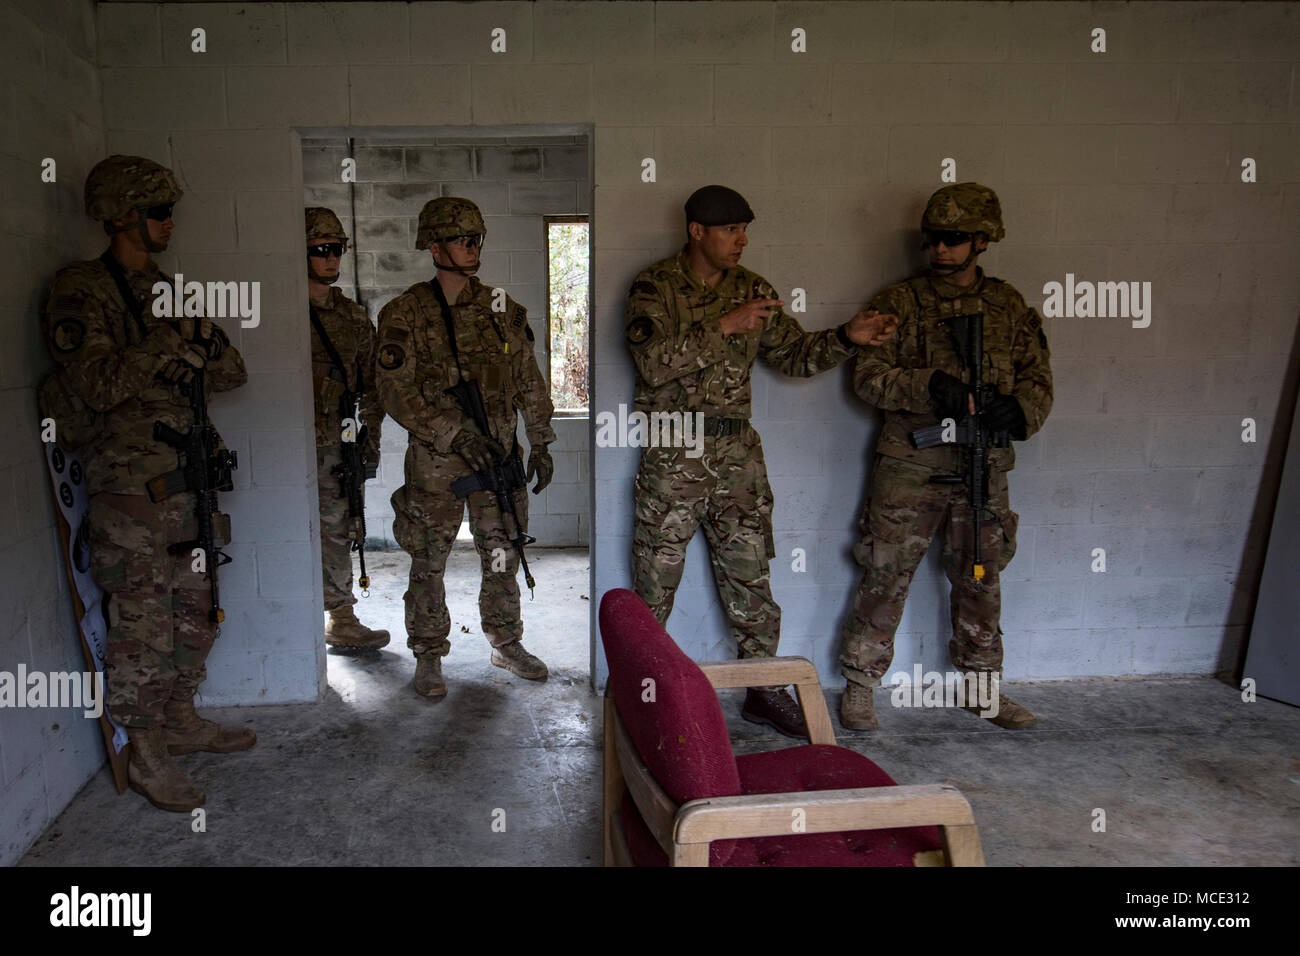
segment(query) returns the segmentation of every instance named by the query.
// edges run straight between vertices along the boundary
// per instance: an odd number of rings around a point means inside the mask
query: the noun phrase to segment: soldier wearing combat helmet
[[[464,501],[452,491],[452,484],[503,461],[514,447],[518,416],[522,413],[529,446],[527,477],[539,479],[533,491],[538,494],[552,478],[553,465],[546,446],[556,438],[549,422],[554,408],[534,355],[533,337],[524,307],[476,278],[486,228],[476,204],[466,199],[444,197],[428,201],[419,215],[416,248],[429,251],[438,272],[431,281],[418,283],[383,308],[379,322],[378,383],[385,411],[409,431],[404,484],[393,496],[395,539],[413,558],[405,600],[408,646],[418,660],[414,688],[423,697],[446,695],[440,660],[449,652],[451,623],[445,599],[444,568],[466,509],[483,570],[479,604],[482,629],[492,646],[491,663],[529,680],[547,677],[547,665],[523,648],[514,520],[505,516],[491,491],[472,491]],[[487,419],[487,431],[480,429],[447,389],[472,381],[478,385]],[[527,496],[520,487],[512,497],[522,525],[527,522]]]
[[[1003,659],[999,575],[1014,555],[1018,518],[1010,508],[1006,475],[1015,462],[1011,443],[988,451],[988,498],[981,518],[981,566],[973,562],[974,518],[966,486],[931,482],[933,476],[960,474],[967,449],[955,443],[917,449],[910,439],[913,431],[976,411],[961,353],[961,315],[983,315],[983,418],[991,431],[1006,433],[1013,442],[1027,439],[1041,428],[1051,408],[1053,393],[1049,351],[1040,316],[1010,284],[986,275],[976,262],[989,243],[1005,237],[999,201],[993,190],[973,182],[939,188],[926,205],[920,226],[930,261],[929,273],[886,288],[870,301],[871,307],[896,313],[900,322],[896,339],[861,351],[853,374],[856,393],[885,412],[855,555],[864,572],[842,633],[840,662],[847,684],[841,703],[841,723],[849,729],[876,729],[872,690],[892,663],[894,638],[913,573],[936,534],[942,537],[942,566],[950,582],[953,636],[949,648],[953,666],[966,677],[965,687],[977,687],[981,675],[1000,677]],[[988,708],[966,707],[1004,728],[1026,728],[1036,721],[1027,709],[1001,694]]]
[[[741,657],[774,656],[780,633],[780,610],[771,593],[768,562],[775,554],[771,519],[773,503],[759,436],[749,422],[752,367],[758,357],[787,375],[806,377],[828,370],[856,354],[859,346],[886,340],[893,327],[894,316],[860,313],[839,327],[808,333],[783,309],[771,284],[739,264],[754,213],[739,192],[714,184],[697,190],[685,203],[688,242],[676,256],[652,264],[635,278],[627,298],[625,337],[637,371],[635,406],[641,413],[704,414],[704,453],[654,442],[643,451],[634,489],[633,587],[663,624],[671,613],[688,545],[699,526],[704,530],[718,592]],[[781,688],[750,688],[741,715],[792,736],[807,736],[797,703]]]
[[[43,309],[43,330],[52,355],[75,398],[102,417],[103,425],[80,453],[86,458],[86,479],[90,500],[92,574],[107,598],[107,704],[114,717],[126,727],[132,745],[128,771],[129,785],[162,809],[186,812],[204,803],[204,794],[171,759],[171,755],[199,750],[226,752],[252,747],[256,736],[247,728],[224,726],[199,718],[192,705],[217,628],[211,621],[207,574],[192,571],[190,550],[169,555],[168,545],[196,537],[195,494],[189,490],[152,502],[144,482],[178,468],[178,451],[153,436],[156,421],[184,434],[194,425],[188,389],[201,368],[207,391],[226,391],[246,382],[243,360],[222,329],[206,318],[161,319],[152,312],[154,282],[170,282],[149,255],[167,249],[173,229],[172,209],[183,193],[171,170],[142,157],[114,155],[94,166],[85,183],[86,214],[102,222],[111,244],[99,259],[70,264],[56,275]],[[214,519],[214,538],[229,522]]]
[[[324,606],[329,615],[325,630],[326,643],[341,648],[381,648],[389,643],[389,632],[366,627],[355,617],[351,550],[354,542],[363,547],[361,518],[350,517],[348,500],[340,481],[345,440],[363,441],[364,478],[374,478],[378,464],[383,413],[375,380],[376,331],[362,307],[335,288],[348,238],[338,217],[327,207],[310,207],[305,210],[307,264],[315,414]],[[340,400],[350,393],[358,398],[359,416],[354,409],[343,410]]]

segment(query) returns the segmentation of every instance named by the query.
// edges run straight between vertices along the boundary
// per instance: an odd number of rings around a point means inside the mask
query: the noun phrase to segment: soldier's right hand
[[[783,305],[783,301],[778,299],[754,299],[723,315],[719,320],[723,335],[740,334],[762,330],[765,321],[774,309]]]
[[[501,445],[493,439],[467,430],[461,430],[452,441],[451,448],[476,472],[482,471],[504,458],[505,452]]]
[[[201,367],[202,360],[217,360],[228,342],[223,332],[206,317],[182,317],[177,322],[176,330],[201,360],[195,367]]]
[[[190,365],[177,359],[171,359],[159,371],[155,373],[155,377],[169,384],[188,386],[193,377],[193,370]]]

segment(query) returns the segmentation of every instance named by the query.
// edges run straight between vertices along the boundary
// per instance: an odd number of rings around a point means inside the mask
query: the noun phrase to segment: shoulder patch
[[[516,304],[512,314],[511,321],[515,329],[517,330],[525,326],[527,317],[525,308],[523,306]]]
[[[638,345],[643,343],[650,339],[653,333],[653,323],[648,317],[642,316],[633,320],[628,326],[626,332],[627,341],[631,344]]]
[[[402,346],[392,343],[386,343],[380,349],[378,355],[378,364],[385,370],[392,371],[402,366],[405,360],[405,350]]]
[[[383,342],[404,342],[409,338],[410,334],[409,330],[403,327],[389,325],[384,329]]]
[[[1037,330],[1037,334],[1040,345],[1044,350],[1048,349],[1048,344],[1044,333],[1041,327]]]
[[[69,354],[77,351],[83,345],[85,337],[85,324],[78,318],[64,316],[55,323],[51,332],[52,347],[61,354]]]
[[[631,295],[641,294],[654,296],[658,294],[657,288],[651,281],[643,279],[639,279],[633,283],[630,292]]]
[[[85,297],[77,294],[65,294],[56,296],[51,300],[48,311],[52,315],[80,315],[85,308]]]
[[[531,326],[525,324],[525,333],[527,340],[531,343],[535,341],[535,336]]]

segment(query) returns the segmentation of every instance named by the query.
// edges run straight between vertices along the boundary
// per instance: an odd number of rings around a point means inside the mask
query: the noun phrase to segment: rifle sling
[[[129,313],[134,320],[141,339],[147,335],[147,327],[143,320],[142,308],[139,302],[128,283],[122,266],[112,254],[111,249],[106,249],[99,259],[111,275]],[[128,329],[128,343],[130,337]]]
[[[340,355],[325,331],[315,306],[310,306],[310,316],[313,327],[319,338],[331,362],[343,378],[343,382],[346,389],[348,378],[346,367]]]

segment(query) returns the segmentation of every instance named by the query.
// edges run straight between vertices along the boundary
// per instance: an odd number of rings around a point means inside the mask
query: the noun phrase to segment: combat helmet
[[[124,155],[112,155],[95,165],[86,179],[84,195],[86,212],[92,218],[105,222],[127,216],[132,209],[146,209],[152,206],[175,203],[182,197],[183,191],[172,171],[166,167],[143,157]]]
[[[314,241],[330,238],[342,239],[346,244],[348,237],[341,222],[333,211],[325,207],[306,207],[305,212],[306,240],[309,244]]]
[[[976,232],[984,232],[990,242],[997,242],[1005,236],[999,199],[995,191],[974,181],[943,186],[930,197],[921,220],[921,230]]]
[[[486,229],[484,221],[477,205],[468,199],[453,197],[440,197],[428,201],[420,212],[415,246],[416,250],[427,250],[432,242],[442,241],[461,235],[485,235]]]

